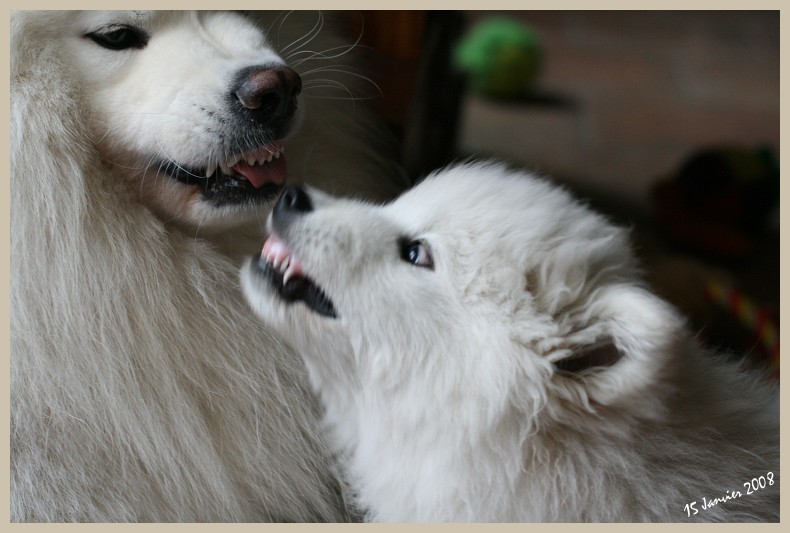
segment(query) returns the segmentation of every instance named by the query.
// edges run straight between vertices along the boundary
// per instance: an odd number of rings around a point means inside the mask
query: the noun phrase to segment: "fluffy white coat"
[[[158,156],[178,164],[204,163],[236,126],[224,110],[231,80],[239,69],[260,63],[289,64],[302,75],[304,87],[299,99],[300,128],[286,138],[291,179],[310,181],[347,194],[384,198],[396,194],[404,184],[394,167],[387,166],[375,127],[353,97],[360,94],[343,64],[354,44],[337,40],[323,27],[324,16],[305,12],[274,15],[260,25],[236,12],[12,12],[11,27],[11,521],[178,521],[343,520],[349,518],[327,450],[315,428],[317,415],[299,358],[249,313],[238,288],[239,258],[252,253],[261,239],[268,205],[221,208],[204,202],[197,188],[181,184],[147,165]],[[108,50],[87,37],[94,31],[123,39],[117,28],[141,30],[150,38],[143,49]],[[385,177],[365,178],[383,170]]]
[[[464,164],[436,173],[392,203],[381,206],[334,198],[310,189],[294,210],[275,210],[269,225],[278,243],[242,270],[242,286],[257,315],[281,331],[302,354],[314,386],[325,407],[324,423],[359,500],[371,520],[400,522],[633,521],[779,521],[779,447],[777,391],[722,356],[706,354],[689,335],[679,314],[645,287],[625,233],[547,181],[497,164]],[[316,314],[301,301],[286,302],[261,265],[284,260],[291,275],[312,280],[331,302],[336,318]],[[759,489],[747,493],[753,479]]]

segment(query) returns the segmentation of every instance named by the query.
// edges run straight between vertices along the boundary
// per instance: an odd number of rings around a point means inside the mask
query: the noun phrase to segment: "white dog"
[[[778,415],[775,392],[720,358],[703,354],[686,333],[678,313],[642,286],[625,234],[548,182],[492,164],[466,164],[436,174],[388,205],[380,206],[333,198],[310,188],[287,188],[269,219],[270,234],[259,259],[248,262],[242,272],[242,287],[256,313],[287,336],[303,355],[313,385],[325,405],[325,423],[361,505],[375,521],[700,521],[779,520],[779,482]]]
[[[258,248],[268,207],[287,178],[305,178],[339,192],[383,199],[399,193],[404,183],[379,146],[388,146],[355,99],[360,93],[348,83],[355,75],[342,65],[352,47],[326,33],[323,16],[305,12],[281,15],[261,25],[240,13],[62,11],[11,13],[11,281],[11,520],[16,521],[178,521],[341,520],[348,518],[328,453],[315,427],[318,419],[306,376],[295,356],[250,313],[237,288],[240,259]]]

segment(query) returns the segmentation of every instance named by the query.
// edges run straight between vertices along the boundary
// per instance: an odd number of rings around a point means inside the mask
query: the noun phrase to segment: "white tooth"
[[[284,153],[285,151],[285,146],[281,146],[279,149],[279,153]]]
[[[262,164],[266,163],[266,159],[264,158],[260,159],[255,161],[257,162],[254,162],[258,165],[264,165]]]
[[[227,165],[223,163],[222,162],[219,166],[223,174],[229,175],[230,173],[229,165]]]
[[[279,150],[278,152],[277,152],[272,156],[276,159],[280,157],[281,153]]]
[[[207,166],[206,172],[206,176],[207,178],[212,176],[215,172],[217,165],[216,163],[212,163]]]
[[[279,270],[284,273],[287,272],[290,266],[290,257],[286,257],[281,264]]]
[[[283,278],[283,285],[287,284],[288,280],[292,277],[294,273],[292,269],[289,269],[284,273]]]
[[[279,270],[280,265],[283,259],[282,257],[275,257],[273,261],[272,260],[272,264],[276,270]]]
[[[255,161],[254,157],[249,157],[246,159],[246,163],[250,166],[254,165],[255,163]]]
[[[266,162],[271,162],[272,158],[273,157],[271,153],[269,153],[266,158]]]

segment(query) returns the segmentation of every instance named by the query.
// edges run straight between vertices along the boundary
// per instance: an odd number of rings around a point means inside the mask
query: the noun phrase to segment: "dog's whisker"
[[[341,45],[323,50],[298,50],[289,55],[287,59],[290,62],[298,56],[305,54],[309,54],[308,56],[299,59],[292,64],[298,66],[306,62],[313,60],[321,60],[321,61],[337,59],[352,52],[352,51],[362,49],[370,49],[370,47],[359,45],[359,40],[349,45]]]
[[[347,86],[333,80],[315,80],[315,85],[311,84],[305,86],[309,89],[335,89],[340,92],[340,91],[345,92],[348,96],[334,96],[330,94],[325,94],[313,95],[306,92],[304,97],[311,100],[343,100],[355,102],[359,101],[378,100],[382,97],[380,96],[355,96]]]
[[[319,100],[328,100],[345,101],[356,102],[372,100],[377,100],[380,98],[371,96],[369,97],[349,97],[335,96],[337,97],[329,96],[317,96],[310,99]]]
[[[355,41],[348,45],[341,45],[320,51],[316,51],[300,50],[293,53],[288,57],[288,61],[299,54],[307,53],[312,54],[306,58],[301,59],[295,64],[299,65],[314,58],[318,58],[323,60],[336,59],[350,53],[355,50],[362,48],[368,49],[371,47],[361,47],[360,44],[364,30],[364,16],[362,19],[362,27]],[[332,52],[339,51],[339,53],[331,54]]]
[[[282,49],[280,53],[285,54],[292,48],[298,45],[298,48],[305,46],[311,42],[320,32],[323,26],[323,13],[318,10],[316,21],[313,27],[306,33],[303,36],[296,39]]]
[[[334,88],[341,89],[346,92],[350,96],[354,96],[350,88],[345,84],[339,81],[328,78],[323,78],[306,81],[304,84],[305,89],[309,91],[311,89]]]
[[[326,86],[321,84],[326,84],[327,86],[340,87],[350,92],[352,91],[346,84],[336,79],[330,78],[314,78],[304,81],[303,86],[304,87],[309,89],[324,86]]]
[[[325,66],[315,67],[300,74],[304,78],[316,73],[334,73],[351,76],[357,78],[364,80],[377,87],[379,86],[369,77],[353,70],[339,67],[332,65],[327,65]]]
[[[154,137],[155,141],[160,149],[160,153],[164,159],[168,162],[168,164],[189,175],[198,178],[203,178],[206,176],[200,176],[195,174],[191,172],[176,161],[175,159],[168,155],[166,151],[157,137]]]
[[[379,98],[384,97],[384,93],[381,87],[375,81],[368,77],[351,71],[326,68],[317,68],[310,71],[308,75],[319,73],[323,74],[335,72],[356,78],[364,81],[374,88]],[[330,80],[326,78],[322,78],[317,80],[305,80],[305,87],[311,87],[309,82],[314,81],[324,82],[331,81],[338,84],[342,84],[342,82],[335,80]],[[353,95],[350,89],[347,88],[348,91]],[[306,94],[306,97],[311,97],[311,95]]]
[[[282,47],[280,47],[280,39],[283,28],[288,18],[292,15],[294,11],[290,10],[278,16],[273,23],[274,24],[282,15],[282,19],[278,27],[277,34],[277,40],[276,38],[278,48],[282,51]]]
[[[278,33],[282,26],[282,21],[285,17],[293,11],[280,11],[277,15],[268,25],[263,33],[267,37],[272,34],[276,24],[278,27]],[[279,48],[279,32],[277,35],[278,40],[273,43],[276,48]]]

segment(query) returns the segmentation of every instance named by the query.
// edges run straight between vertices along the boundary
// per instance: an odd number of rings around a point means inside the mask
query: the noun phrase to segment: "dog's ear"
[[[561,373],[568,376],[575,376],[587,371],[601,370],[614,365],[621,359],[623,354],[617,347],[614,341],[611,337],[607,337],[589,344],[585,344],[572,348],[569,355],[559,359],[553,363],[556,370]]]
[[[625,283],[616,283],[599,288],[593,292],[584,306],[584,310],[561,318],[568,324],[572,324],[568,333],[563,336],[561,349],[552,351],[548,358],[552,363],[558,379],[571,378],[583,386],[589,399],[597,403],[606,404],[629,400],[636,394],[643,394],[659,381],[664,373],[674,364],[682,343],[686,341],[683,320],[673,308],[641,286]]]
[[[45,35],[41,38],[43,32],[59,31],[49,27],[43,30],[39,25],[48,19],[46,15],[39,17],[31,16],[25,12],[14,12],[12,16],[11,50],[12,54],[11,83],[11,142],[12,190],[21,194],[28,192],[38,198],[35,204],[54,209],[83,202],[85,187],[83,181],[90,175],[90,171],[103,163],[92,141],[87,119],[89,114],[77,74],[68,63],[67,53],[60,42]],[[76,201],[71,203],[66,197]]]

